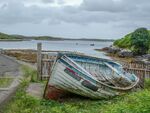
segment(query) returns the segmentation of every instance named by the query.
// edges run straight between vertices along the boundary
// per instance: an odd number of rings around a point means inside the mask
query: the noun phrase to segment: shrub
[[[150,53],[150,31],[149,31],[145,28],[139,28],[134,31],[134,32],[127,35],[123,38],[116,40],[113,44],[113,45],[118,47],[121,48],[129,49],[136,55],[142,55],[148,53]]]

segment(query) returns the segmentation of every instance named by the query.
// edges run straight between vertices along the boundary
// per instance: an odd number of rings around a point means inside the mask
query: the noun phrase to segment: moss
[[[13,80],[12,78],[0,78],[0,88],[6,88],[10,86]]]

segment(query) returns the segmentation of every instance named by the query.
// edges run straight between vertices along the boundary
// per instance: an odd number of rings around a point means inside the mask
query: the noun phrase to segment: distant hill
[[[68,40],[74,40],[87,41],[98,41],[111,42],[116,41],[113,39],[91,39],[82,38],[78,39],[65,39]]]
[[[0,40],[7,40],[5,41],[10,40],[65,40],[62,38],[55,37],[49,36],[30,36],[16,35],[9,35],[4,33],[0,33]]]
[[[18,37],[11,35],[10,35],[3,33],[0,32],[0,40],[13,40],[17,39],[15,40],[19,39],[18,40],[22,39],[22,37]]]
[[[63,40],[73,40],[88,41],[106,41],[104,42],[108,41],[112,41],[111,42],[115,40],[112,39],[89,39],[83,38],[79,39],[81,38],[77,39],[63,38],[59,37],[47,36],[30,36],[16,35],[9,35],[4,33],[0,33],[0,41],[3,40],[50,40],[54,41]]]
[[[63,40],[63,38],[56,37],[48,36],[30,36],[16,35],[10,35],[17,38],[20,38],[26,40]]]

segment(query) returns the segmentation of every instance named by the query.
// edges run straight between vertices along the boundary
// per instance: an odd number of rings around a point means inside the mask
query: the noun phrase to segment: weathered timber
[[[41,70],[38,70],[38,74],[39,73],[41,78],[44,79],[48,79],[50,75],[51,70],[54,60],[55,62],[57,52],[47,51],[43,51],[41,50],[39,54],[41,55],[39,56],[42,56],[40,60],[41,60],[39,64],[42,65],[37,68]],[[123,67],[124,70],[130,73],[132,73],[136,75],[140,78],[139,86],[142,87],[144,87],[144,79],[146,78],[150,78],[150,66],[149,64],[139,63],[135,63],[131,62],[133,63],[122,63]],[[81,64],[82,66],[82,63]]]
[[[42,78],[42,51],[41,53],[42,49],[42,45],[43,44],[39,43],[37,45],[37,77],[40,81]]]

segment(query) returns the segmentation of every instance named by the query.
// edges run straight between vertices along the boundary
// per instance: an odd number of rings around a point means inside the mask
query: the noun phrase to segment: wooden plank
[[[123,68],[129,70],[142,71],[150,72],[150,70],[143,69],[135,68]]]
[[[39,43],[37,45],[37,78],[40,80],[42,80],[42,52],[41,54],[42,50],[42,45],[43,44]]]
[[[42,59],[43,62],[54,62],[54,59]]]

